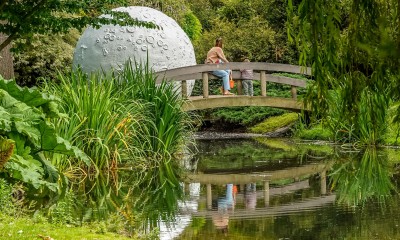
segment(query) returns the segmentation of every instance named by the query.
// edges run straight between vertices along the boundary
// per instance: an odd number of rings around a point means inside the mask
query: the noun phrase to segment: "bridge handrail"
[[[285,84],[298,87],[306,87],[306,82],[303,80],[291,78],[290,77],[280,76],[270,74],[266,74],[267,80],[268,82],[272,82],[276,83]],[[167,81],[182,81],[194,79],[202,79],[203,76],[202,73],[191,73],[193,74],[180,75],[172,77],[165,79]],[[233,72],[233,79],[236,80],[242,79],[240,72]],[[259,73],[255,72],[253,80],[261,80],[261,73]],[[208,77],[210,79],[220,79],[210,73]]]
[[[231,63],[215,64],[202,64],[183,67],[160,71],[156,72],[157,83],[161,83],[161,81],[182,81],[182,96],[187,97],[187,80],[198,79],[202,79],[203,89],[203,98],[209,98],[209,87],[208,85],[209,79],[218,79],[210,73],[215,70],[221,70],[228,69],[232,70],[234,79],[239,80],[237,85],[238,95],[242,95],[242,89],[240,69],[252,69],[254,73],[254,79],[260,79],[261,94],[262,98],[267,96],[266,91],[267,82],[274,82],[282,84],[287,84],[291,86],[292,99],[297,99],[297,91],[296,87],[305,87],[306,85],[305,81],[298,79],[280,76],[276,76],[269,74],[265,74],[268,72],[280,72],[311,75],[311,68],[308,68],[294,65],[262,62],[229,62]]]
[[[227,69],[234,70],[247,69],[251,69],[255,72],[265,71],[274,72],[280,72],[293,73],[298,74],[311,75],[311,68],[307,68],[295,65],[283,64],[274,63],[258,62],[228,62],[230,63],[214,64],[201,64],[183,67],[166,70],[161,70],[156,73],[158,77],[158,81],[160,81],[164,78],[172,78],[177,76],[190,74],[197,73],[210,72],[216,70],[222,70]]]

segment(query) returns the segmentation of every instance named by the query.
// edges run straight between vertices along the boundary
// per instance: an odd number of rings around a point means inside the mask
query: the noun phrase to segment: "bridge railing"
[[[182,81],[182,95],[187,97],[187,87],[186,80],[202,79],[203,85],[203,98],[209,98],[209,80],[221,79],[211,74],[213,70],[224,70],[228,69],[232,70],[232,79],[237,80],[238,92],[239,96],[242,92],[241,76],[240,69],[252,69],[254,73],[254,80],[260,80],[261,96],[267,96],[267,82],[272,82],[282,84],[286,84],[291,86],[292,99],[297,99],[297,87],[305,87],[307,83],[303,80],[288,77],[272,75],[271,73],[278,72],[311,75],[311,70],[312,69],[294,65],[259,62],[229,62],[231,63],[217,64],[202,64],[171,69],[157,72],[157,84],[164,80],[169,81]]]

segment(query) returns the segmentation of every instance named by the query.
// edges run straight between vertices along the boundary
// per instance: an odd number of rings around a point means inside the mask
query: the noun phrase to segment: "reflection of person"
[[[256,207],[257,199],[256,184],[254,183],[249,183],[251,184],[246,184],[245,201],[245,205],[246,209],[250,209],[254,210]]]
[[[227,63],[229,62],[226,58],[222,49],[223,45],[223,41],[222,38],[218,38],[217,40],[216,38],[215,46],[210,49],[207,54],[206,63],[211,63],[215,64],[222,63]],[[234,95],[234,94],[230,92],[230,88],[229,79],[231,72],[230,70],[216,70],[212,72],[212,74],[220,78],[222,78],[223,82],[223,87],[222,85],[223,91],[223,95]]]
[[[213,223],[217,230],[222,230],[222,232],[227,233],[228,229],[229,219],[229,215],[227,214],[220,213],[213,215],[212,218]]]
[[[222,230],[226,233],[228,228],[229,218],[229,213],[228,215],[229,209],[233,211],[236,200],[237,186],[236,186],[232,184],[227,184],[226,187],[226,193],[225,197],[221,198],[218,199],[218,214],[213,215],[212,219],[214,225],[217,229]]]
[[[254,77],[253,70],[251,69],[241,69],[241,78],[243,79],[242,82],[243,86],[244,94],[249,96],[253,96],[253,81]],[[245,57],[244,62],[250,62],[250,61],[247,57],[246,59]]]
[[[235,196],[237,191],[237,187],[232,184],[227,184],[226,187],[226,194],[225,198],[220,198],[218,202],[218,211],[226,212],[228,210],[233,210],[234,208],[235,200]]]

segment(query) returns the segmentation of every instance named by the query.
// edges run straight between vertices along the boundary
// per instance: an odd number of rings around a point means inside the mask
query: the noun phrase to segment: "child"
[[[253,96],[253,81],[254,77],[253,70],[249,69],[242,69],[240,70],[241,72],[242,84],[243,86],[244,94],[249,96]],[[246,59],[245,57],[244,62],[250,62],[250,61],[247,57]]]

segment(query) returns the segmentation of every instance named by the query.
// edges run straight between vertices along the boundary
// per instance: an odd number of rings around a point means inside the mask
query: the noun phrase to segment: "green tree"
[[[12,70],[11,67],[6,68],[4,67],[13,65],[11,56],[7,58],[9,51],[2,51],[13,41],[19,39],[13,46],[13,50],[20,49],[33,38],[38,34],[50,34],[65,33],[74,28],[80,30],[90,25],[94,27],[98,27],[103,24],[133,25],[148,27],[155,27],[153,23],[140,21],[132,18],[126,13],[112,11],[112,6],[119,6],[127,4],[127,0],[53,0],[21,0],[17,1],[0,1],[0,37],[0,58],[4,58],[1,62],[0,73],[8,77],[13,77],[13,74],[6,74]],[[102,14],[107,14],[111,16],[110,18],[98,18]]]
[[[41,34],[50,33],[66,33],[72,28],[82,29],[90,25],[97,27],[103,24],[107,23],[125,25],[136,25],[148,27],[154,27],[153,23],[148,23],[131,18],[127,13],[115,12],[111,11],[112,6],[126,5],[127,1],[123,0],[67,0],[21,0],[19,1],[2,1],[0,5],[0,33],[4,33],[8,36],[0,45],[0,50],[16,39],[30,39],[37,33]],[[113,18],[99,18],[99,14],[110,14]]]
[[[298,9],[298,16],[294,15],[294,9],[291,0],[289,0],[288,10],[293,14],[290,18],[298,29],[298,33],[294,37],[301,50],[300,59],[301,64],[311,66],[315,81],[313,85],[308,91],[306,99],[312,108],[314,114],[325,120],[326,125],[337,133],[338,140],[345,141],[357,141],[363,144],[374,145],[381,142],[387,127],[387,110],[392,103],[399,100],[400,73],[398,67],[400,63],[400,32],[398,27],[400,23],[400,2],[396,0],[383,1],[379,0],[330,1],[322,0],[303,0]],[[398,109],[397,120],[400,120],[400,109]]]
[[[196,41],[200,39],[201,35],[202,27],[200,22],[198,18],[192,13],[194,12],[189,11],[189,12],[185,14],[184,18],[181,24],[182,28],[188,36],[192,41]]]
[[[255,17],[250,20],[237,25],[226,20],[215,20],[213,23],[214,29],[203,33],[203,37],[195,45],[196,56],[199,63],[203,63],[208,50],[213,46],[216,38],[219,37],[223,37],[224,41],[224,51],[229,61],[242,61],[243,56],[248,56],[253,61],[266,61],[270,62],[274,60],[275,38],[276,34],[267,23],[258,17]]]

